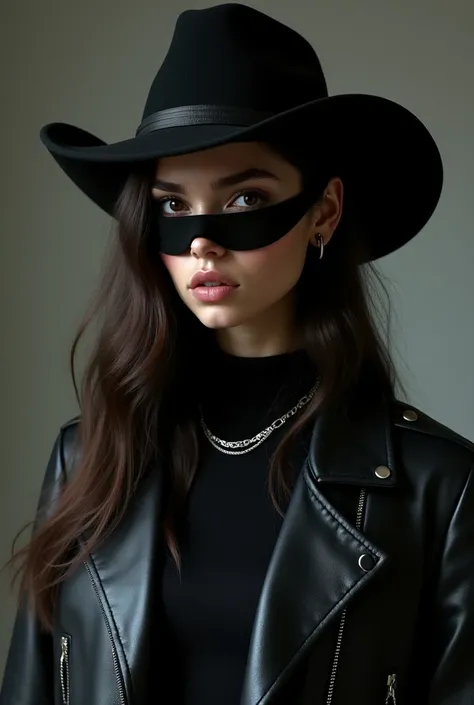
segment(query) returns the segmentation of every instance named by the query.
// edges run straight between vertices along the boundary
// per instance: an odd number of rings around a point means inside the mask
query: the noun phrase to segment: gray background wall
[[[111,142],[134,134],[150,83],[166,51],[177,13],[189,7],[205,7],[211,2],[128,0],[82,0],[78,3],[53,0],[0,3],[0,187],[0,223],[1,391],[0,564],[8,558],[13,536],[32,517],[45,464],[59,425],[77,412],[68,372],[68,350],[73,333],[96,282],[110,223],[63,175],[38,141],[39,126],[54,120],[76,123]],[[474,66],[474,5],[468,0],[332,0],[280,2],[261,0],[252,4],[300,30],[314,44],[321,58],[331,92],[374,92],[402,102],[424,120],[440,146],[446,170],[445,190],[438,211],[421,235],[402,251],[383,260],[380,268],[389,276],[396,315],[395,340],[403,376],[413,403],[464,435],[474,438],[474,327],[472,310],[474,303],[474,198],[473,76]],[[0,674],[10,638],[14,604],[5,575],[0,576]],[[406,192],[400,183],[398,209],[418,194]]]

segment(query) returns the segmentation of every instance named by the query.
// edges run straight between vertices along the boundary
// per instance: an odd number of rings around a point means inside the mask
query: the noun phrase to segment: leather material
[[[473,645],[474,641],[474,445],[418,411],[416,421],[405,421],[405,404],[358,399],[345,415],[322,414],[315,424],[308,457],[300,472],[267,573],[255,617],[240,705],[344,705],[348,703],[385,704],[388,675],[396,674],[397,705],[472,705],[474,701]],[[143,479],[118,529],[90,556],[89,563],[62,584],[52,636],[41,633],[33,616],[19,608],[0,697],[0,705],[62,705],[59,660],[61,636],[69,636],[70,705],[143,705],[160,700],[160,664],[153,659],[151,606],[160,588],[155,570],[160,538],[161,469],[153,468]],[[74,420],[61,428],[48,465],[40,506],[51,512],[77,426]],[[380,465],[391,470],[385,480],[374,473]]]

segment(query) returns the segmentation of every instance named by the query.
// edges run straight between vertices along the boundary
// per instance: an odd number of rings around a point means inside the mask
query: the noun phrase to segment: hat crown
[[[275,114],[328,95],[325,78],[318,57],[309,43],[295,31],[263,13],[245,5],[231,3],[200,10],[188,10],[179,15],[167,54],[152,83],[143,114],[142,119],[160,111],[181,106],[199,105],[232,106]]]

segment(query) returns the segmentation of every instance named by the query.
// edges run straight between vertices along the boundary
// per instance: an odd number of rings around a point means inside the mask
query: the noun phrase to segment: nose
[[[190,250],[193,257],[200,259],[208,257],[221,257],[225,252],[225,248],[210,240],[205,238],[200,237],[194,239],[191,244]]]

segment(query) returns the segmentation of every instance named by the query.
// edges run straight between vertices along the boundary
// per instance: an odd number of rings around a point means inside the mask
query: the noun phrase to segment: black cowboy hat
[[[314,151],[316,171],[318,167],[318,145],[330,145],[335,167],[354,203],[364,204],[366,210],[364,228],[370,244],[370,259],[375,259],[396,250],[415,236],[430,218],[439,200],[443,178],[442,162],[436,144],[425,126],[407,109],[385,98],[359,94],[329,95],[319,59],[310,44],[295,31],[253,8],[232,3],[201,10],[187,10],[179,16],[169,50],[152,83],[139,127],[134,137],[109,145],[89,132],[66,123],[50,123],[42,128],[40,138],[59,165],[84,193],[109,214],[114,215],[114,205],[127,177],[136,163],[197,151],[235,141],[303,141]],[[402,193],[414,195],[399,207]]]

